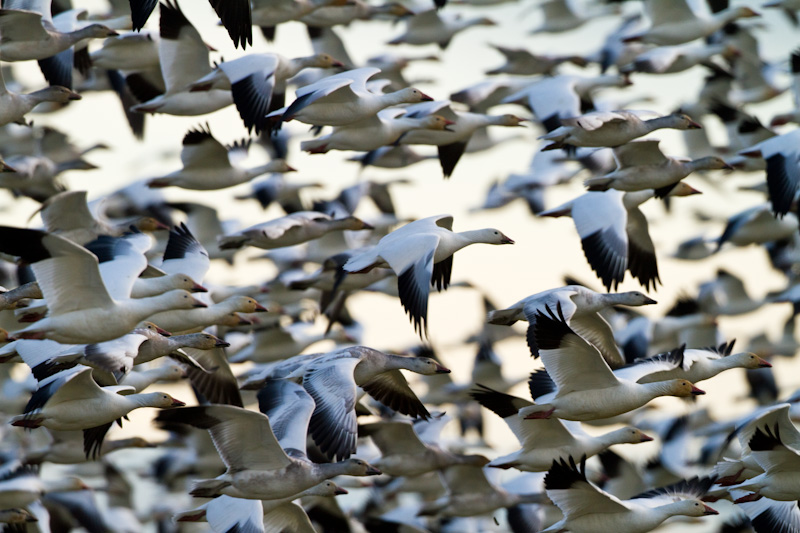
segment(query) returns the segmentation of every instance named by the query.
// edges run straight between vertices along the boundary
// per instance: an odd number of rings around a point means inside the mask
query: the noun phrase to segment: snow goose
[[[622,67],[625,72],[640,72],[654,74],[668,74],[682,72],[696,65],[703,65],[712,68],[719,68],[711,61],[714,56],[720,55],[727,60],[734,60],[740,53],[734,46],[722,43],[717,43],[700,46],[692,45],[670,46],[662,46],[648,50],[638,56],[628,65]]]
[[[495,45],[492,47],[504,56],[506,63],[500,67],[495,68],[486,72],[489,75],[499,74],[522,75],[552,74],[554,69],[559,65],[566,62],[570,62],[580,66],[585,66],[587,61],[577,56],[554,56],[534,54],[524,49],[514,49]]]
[[[548,0],[538,6],[541,8],[544,19],[540,25],[529,32],[533,34],[540,33],[560,33],[570,31],[580,27],[587,22],[601,16],[613,13],[614,9],[604,5],[604,9],[597,10],[586,12],[586,6],[578,4],[575,0]]]
[[[102,216],[94,216],[87,201],[87,191],[77,190],[75,191],[65,191],[49,198],[44,202],[39,210],[40,215],[46,231],[56,234],[82,245],[94,240],[101,235],[108,235],[118,237],[129,231],[132,224],[139,231],[149,232],[159,230],[168,229],[168,227],[152,217],[142,217],[130,223],[119,225],[112,224]]]
[[[525,85],[502,99],[500,103],[524,103],[542,124],[549,133],[562,125],[561,120],[578,116],[589,109],[583,109],[588,102],[591,106],[593,92],[604,87],[623,87],[631,84],[627,76],[617,75],[604,75],[593,77],[570,75],[559,75],[551,77],[547,77]]]
[[[415,430],[415,424],[403,421],[383,421],[359,426],[359,433],[370,437],[381,452],[381,457],[372,463],[384,473],[391,476],[417,476],[431,471],[443,469],[455,464],[465,464],[481,467],[487,463],[488,459],[480,455],[466,455],[454,454],[420,438]]]
[[[637,290],[615,294],[601,294],[580,285],[570,285],[564,287],[548,290],[529,296],[506,309],[491,311],[487,318],[488,323],[510,326],[519,320],[529,321],[527,337],[532,356],[538,357],[538,350],[535,341],[534,328],[537,315],[547,307],[552,309],[560,305],[568,325],[583,338],[599,350],[608,364],[613,368],[622,366],[625,360],[614,340],[614,334],[610,326],[600,313],[606,308],[617,305],[638,306],[658,303]]]
[[[545,489],[548,496],[564,515],[562,519],[544,530],[543,533],[554,533],[566,530],[576,533],[593,533],[597,531],[617,531],[621,533],[645,533],[653,530],[671,516],[694,516],[715,515],[720,513],[700,501],[713,481],[709,478],[695,478],[681,482],[673,486],[649,491],[629,500],[621,500],[590,483],[585,475],[585,458],[577,465],[571,456],[568,463],[564,458],[560,462],[554,461],[545,479]]]
[[[642,42],[661,46],[682,44],[701,38],[709,36],[729,23],[740,18],[756,17],[760,15],[750,8],[742,6],[721,11],[709,17],[700,17],[695,13],[686,0],[646,0],[645,5],[645,11],[652,25],[647,29],[625,38],[623,42]]]
[[[84,448],[87,458],[98,453],[107,432],[115,421],[124,417],[132,410],[144,407],[155,407],[164,408],[186,405],[163,392],[143,393],[133,393],[133,388],[122,386],[102,388],[92,379],[92,369],[76,367],[70,371],[61,372],[41,382],[40,387],[31,398],[23,414],[12,418],[12,425],[29,428],[45,427],[59,431],[84,430]]]
[[[356,230],[372,230],[372,226],[353,216],[338,219],[324,213],[309,211],[301,211],[244,229],[233,234],[220,236],[219,245],[221,249],[236,249],[246,246],[253,246],[258,248],[267,249],[279,248],[298,244],[319,238],[331,231]]]
[[[283,418],[282,437],[280,442],[275,434],[269,418],[263,414],[232,406],[212,405],[185,408],[169,413],[163,410],[155,420],[159,422],[179,422],[208,430],[217,449],[227,468],[227,472],[215,479],[197,481],[190,494],[200,497],[216,497],[222,494],[239,498],[271,500],[296,496],[301,492],[337,475],[366,476],[380,474],[379,470],[359,458],[335,463],[313,463],[306,456],[306,431],[315,402],[297,385],[291,396],[280,408],[289,418]]]
[[[781,425],[776,423],[771,427],[765,424],[758,423],[748,443],[751,457],[764,472],[741,483],[728,487],[729,491],[740,490],[753,491],[748,494],[737,498],[733,503],[740,503],[758,500],[762,497],[780,501],[796,501],[800,496],[800,480],[797,475],[800,470],[800,450],[796,449],[797,440],[796,435],[797,431],[793,426],[789,438],[782,438],[780,429]]]
[[[249,0],[210,0],[211,4],[236,47],[241,45],[244,50],[249,43],[252,47],[252,33],[251,10]],[[134,30],[141,30],[144,26],[156,5],[156,0],[131,0],[130,5],[132,26]]]
[[[151,315],[148,320],[160,324],[169,331],[179,333],[187,333],[196,332],[206,327],[216,324],[225,317],[233,313],[267,312],[266,308],[250,297],[234,295],[220,302],[211,304],[200,309],[176,309]],[[185,313],[178,311],[189,311]],[[190,311],[201,311],[196,313]]]
[[[535,336],[541,359],[548,371],[535,373],[531,376],[531,391],[537,404],[519,409],[519,415],[525,418],[548,418],[552,416],[568,420],[595,420],[618,415],[635,409],[660,396],[688,397],[705,393],[687,380],[681,379],[644,384],[637,383],[638,379],[653,372],[674,367],[673,361],[651,361],[649,365],[629,370],[625,377],[615,375],[597,350],[569,328],[560,309],[553,310],[546,307],[546,313],[539,312],[536,319]],[[544,387],[540,378],[550,375],[551,382]]]
[[[452,232],[453,217],[449,215],[436,215],[407,224],[384,237],[373,247],[350,258],[342,268],[349,273],[365,273],[376,267],[389,267],[398,275],[398,290],[402,304],[420,335],[427,335],[427,309],[430,286],[435,285],[440,292],[449,286],[454,253],[468,245],[477,243],[496,244],[514,244],[512,240],[498,230],[490,228],[460,232]]]
[[[17,462],[3,463],[3,472],[0,478],[0,506],[4,509],[15,508],[26,508],[31,509],[31,505],[38,500],[46,493],[59,491],[74,491],[89,490],[89,487],[78,478],[73,476],[61,476],[50,479],[42,479],[35,468],[21,465]]]
[[[699,287],[697,300],[702,312],[716,316],[722,315],[731,316],[745,314],[753,311],[763,306],[763,301],[755,300],[748,294],[742,279],[723,269],[718,269],[715,279],[702,283]]]
[[[540,216],[558,217],[569,216],[573,218],[587,260],[609,291],[623,281],[626,269],[646,288],[653,287],[660,281],[654,246],[649,234],[647,220],[638,207],[656,194],[654,190],[630,193],[614,190],[598,192],[589,192],[561,206],[541,212]],[[688,196],[700,192],[680,181],[668,194],[672,196]]]
[[[793,212],[788,212],[781,218],[776,217],[773,213],[775,209],[775,205],[763,204],[739,212],[729,218],[723,231],[719,237],[715,239],[717,252],[727,242],[739,247],[755,244],[761,244],[790,238],[798,231],[798,218]]]
[[[158,95],[129,109],[134,112],[147,113],[162,113],[183,116],[195,116],[212,112],[232,104],[232,99],[230,91],[214,90],[203,92],[191,92],[187,90],[188,85],[211,72],[212,68],[209,63],[209,50],[200,35],[183,13],[175,0],[167,0],[165,4],[161,2],[158,51],[162,76],[167,87],[164,92],[154,86],[146,87],[145,93]],[[145,80],[140,77],[140,83],[147,84]]]
[[[84,248],[61,237],[36,230],[7,227],[0,227],[2,250],[13,255],[18,255],[31,265],[48,306],[48,316],[20,331],[20,338],[46,338],[65,343],[91,343],[115,339],[131,331],[140,322],[156,312],[179,308],[206,307],[185,290],[173,290],[151,298],[132,299],[128,297],[137,272],[120,278],[115,293],[125,299],[114,299],[102,279],[96,256]]]
[[[103,38],[117,35],[117,33],[109,28],[100,24],[90,24],[74,31],[65,31],[55,25],[51,12],[51,0],[14,0],[5,3],[0,14],[0,29],[4,36],[0,48],[0,60],[10,61],[44,60],[63,52],[84,39]]]
[[[314,344],[326,340],[331,340],[338,343],[342,342],[351,343],[355,340],[339,328],[331,331],[320,332],[315,325],[301,322],[297,322],[285,326],[277,325],[260,328],[254,331],[248,344],[241,349],[230,354],[229,362],[238,363],[249,361],[256,363],[268,363],[292,357],[301,353]],[[243,384],[241,388],[257,388],[248,379],[248,384]],[[254,377],[255,382],[260,382],[258,377]]]
[[[564,148],[565,145],[591,147],[613,147],[622,145],[658,129],[669,128],[682,130],[702,128],[687,115],[681,114],[673,114],[644,120],[640,112],[621,110],[619,111],[598,111],[572,118],[561,118],[561,126],[540,138],[553,142],[542,148],[543,151]]]
[[[674,369],[655,372],[639,379],[639,383],[647,383],[672,379],[685,379],[694,383],[708,379],[726,370],[737,368],[753,369],[772,367],[770,363],[753,353],[747,352],[732,353],[734,341],[709,349],[680,349],[680,364]],[[667,356],[672,358],[675,354],[660,354],[637,362],[646,363],[653,359]],[[619,374],[624,375],[626,369],[620,369]]]
[[[501,417],[517,438],[523,448],[513,453],[498,457],[489,462],[487,466],[502,469],[515,468],[522,471],[537,472],[547,471],[554,461],[580,455],[590,457],[598,454],[613,445],[627,443],[635,444],[654,440],[637,429],[630,427],[623,428],[598,436],[592,436],[582,430],[579,424],[566,422],[556,418],[536,420],[525,420],[518,416],[518,412],[521,408],[533,405],[530,401],[499,392],[477,383],[477,388],[470,391],[470,396],[483,406]]]
[[[252,0],[253,24],[261,28],[263,34],[268,41],[274,40],[277,25],[282,23],[300,19],[315,12],[319,9],[328,6],[343,6],[346,2],[339,0]]]
[[[39,285],[34,280],[9,290],[0,286],[0,310],[15,308],[20,301],[26,299],[39,299],[43,298]],[[8,333],[6,332],[6,339],[8,339]]]
[[[414,103],[433,100],[416,88],[406,88],[387,94],[374,92],[367,86],[367,80],[381,71],[375,68],[361,68],[333,75],[296,90],[297,99],[287,107],[272,112],[267,116],[275,118],[275,126],[280,127],[281,122],[295,120],[317,126],[341,126],[351,124],[372,117],[379,111],[390,106],[406,103]]]
[[[452,122],[439,115],[431,115],[421,118],[416,118],[408,116],[402,107],[380,110],[377,114],[350,124],[336,127],[331,133],[315,139],[301,142],[301,149],[314,154],[323,153],[333,150],[371,151],[396,143],[408,132],[418,129],[434,130],[449,132]]]
[[[719,157],[711,156],[691,161],[687,161],[665,156],[659,149],[657,140],[631,141],[614,149],[614,156],[618,167],[612,172],[601,177],[589,178],[583,182],[591,191],[602,191],[611,188],[624,191],[641,191],[647,189],[655,189],[655,197],[662,198],[681,180],[694,171],[720,169],[732,170],[734,169]]]
[[[355,452],[357,427],[355,406],[358,398],[358,387],[391,409],[410,416],[428,418],[430,414],[410,388],[399,369],[403,369],[425,375],[451,372],[446,368],[428,357],[410,357],[384,353],[362,345],[343,349],[311,359],[290,375],[290,378],[302,377],[302,384],[317,404],[311,419],[309,433],[322,452],[329,458],[346,458]]]
[[[19,94],[8,90],[0,71],[0,127],[12,123],[25,124],[24,116],[34,109],[39,104],[45,102],[51,102],[63,104],[75,100],[80,100],[81,96],[67,88],[56,85],[27,94]]]
[[[343,67],[342,63],[334,59],[328,54],[317,54],[312,56],[290,59],[275,53],[252,54],[230,61],[222,62],[209,74],[191,84],[189,91],[206,91],[218,89],[231,91],[234,103],[248,131],[255,130],[256,135],[268,128],[267,114],[284,106],[287,80],[307,68],[326,68]]]
[[[435,114],[443,117],[452,123],[446,130],[420,129],[410,130],[399,139],[400,144],[418,144],[437,145],[439,157],[445,179],[449,178],[473,135],[478,129],[493,125],[511,127],[521,127],[526,120],[510,114],[500,115],[492,115],[452,110],[449,101],[434,101],[405,107],[406,117],[415,118],[430,116]]]
[[[159,70],[158,43],[158,34],[150,31],[143,31],[139,33],[128,33],[109,38],[103,41],[103,47],[90,53],[90,58],[93,66],[101,69],[131,71],[140,71],[152,69]]]
[[[264,516],[300,497],[316,496],[321,497],[330,497],[338,495],[348,494],[348,491],[328,479],[321,483],[303,491],[296,495],[284,498],[259,501],[259,500],[236,498],[225,495],[220,496],[195,509],[177,513],[174,518],[176,522],[192,522],[207,521],[213,531],[227,531],[241,529],[254,532],[259,531],[264,532]]]
[[[787,214],[791,208],[800,186],[800,154],[797,147],[800,140],[800,130],[795,130],[788,133],[767,139],[739,153],[743,155],[763,158],[766,162],[766,178],[769,197],[774,213],[779,216]]]
[[[388,42],[389,45],[406,44],[417,45],[436,44],[442,49],[446,49],[454,36],[462,31],[474,26],[493,26],[497,24],[492,20],[485,17],[466,19],[451,13],[444,13],[433,9],[418,13],[408,19],[404,33]]]
[[[490,513],[500,508],[510,507],[523,503],[542,503],[546,501],[543,493],[521,494],[512,493],[502,489],[489,482],[481,466],[462,464],[447,466],[440,475],[448,489],[448,493],[435,501],[424,503],[417,516],[438,516],[444,518],[477,516]]]
[[[174,186],[192,190],[217,190],[245,183],[258,176],[271,172],[289,172],[295,170],[282,159],[274,160],[259,166],[246,169],[235,165],[230,161],[228,149],[215,139],[208,128],[201,128],[189,130],[182,140],[181,160],[184,167],[163,177],[151,179],[147,183],[150,188],[160,188]]]

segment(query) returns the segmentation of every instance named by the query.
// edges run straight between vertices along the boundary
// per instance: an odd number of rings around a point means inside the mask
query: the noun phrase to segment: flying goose
[[[644,384],[637,383],[638,378],[660,370],[672,368],[676,364],[672,361],[651,361],[649,365],[627,370],[632,373],[621,377],[613,372],[597,350],[578,335],[568,326],[561,310],[557,307],[555,311],[546,307],[545,312],[538,311],[534,333],[541,358],[547,372],[532,373],[530,384],[532,395],[537,403],[519,410],[520,417],[536,419],[554,416],[561,419],[582,421],[600,419],[618,415],[639,407],[660,396],[689,397],[705,393],[687,380],[681,379]],[[542,379],[548,375],[552,381],[545,385]]]
[[[660,281],[654,246],[649,234],[647,219],[638,207],[656,195],[655,190],[650,190],[625,193],[617,190],[599,191],[590,191],[560,206],[541,212],[539,216],[557,217],[566,216],[573,218],[587,261],[608,290],[615,289],[624,278],[626,270],[648,290],[651,284],[655,288]],[[678,182],[667,194],[671,196],[689,196],[700,192],[682,182]]]
[[[584,183],[590,191],[602,191],[610,188],[629,192],[655,189],[655,197],[662,198],[681,180],[693,172],[700,170],[724,169],[731,170],[734,169],[719,157],[711,156],[691,161],[687,161],[665,156],[658,147],[659,141],[655,140],[631,141],[614,149],[614,156],[618,167],[612,172],[601,177],[588,178]]]
[[[645,533],[651,531],[672,516],[694,516],[715,515],[719,513],[701,501],[713,481],[711,478],[695,478],[678,483],[674,486],[651,490],[629,500],[620,500],[587,481],[585,470],[585,456],[577,466],[572,456],[568,460],[554,461],[545,479],[545,489],[548,496],[563,514],[563,519],[543,530],[543,533],[555,533],[566,530],[576,533],[592,533],[598,531],[616,531],[627,533]]]
[[[221,249],[237,249],[246,246],[252,246],[264,249],[271,249],[291,246],[319,238],[332,231],[357,230],[365,230],[374,229],[370,225],[355,217],[351,216],[338,219],[324,213],[311,211],[300,211],[264,223],[258,224],[229,235],[223,235],[219,237],[219,245]]]
[[[84,451],[87,458],[98,454],[104,438],[113,423],[125,416],[132,410],[144,407],[155,407],[164,408],[186,405],[163,392],[143,393],[134,393],[134,388],[125,386],[101,387],[92,379],[92,369],[83,367],[76,367],[70,370],[59,373],[42,381],[39,388],[33,395],[27,405],[24,414],[12,418],[11,425],[29,428],[45,427],[59,431],[84,430]]]
[[[564,287],[544,291],[527,297],[506,309],[490,311],[486,321],[491,324],[511,325],[520,320],[529,321],[527,339],[532,357],[538,357],[538,351],[535,341],[535,323],[537,315],[546,308],[552,309],[560,306],[568,325],[585,340],[599,350],[608,364],[614,369],[625,364],[625,359],[615,342],[612,328],[599,312],[609,307],[618,305],[639,306],[658,303],[637,290],[614,294],[601,294],[580,285],[569,285]]]
[[[547,471],[554,461],[578,455],[589,457],[596,455],[613,445],[627,443],[635,444],[654,440],[636,428],[626,427],[598,436],[593,436],[583,431],[579,423],[572,423],[555,418],[535,420],[524,420],[517,414],[521,408],[533,405],[530,401],[496,391],[477,383],[477,387],[470,392],[470,396],[483,406],[501,417],[517,438],[522,448],[510,454],[497,457],[488,463],[489,467],[505,469],[514,468],[524,471],[535,472]]]
[[[422,12],[418,12],[407,20],[405,32],[389,41],[389,45],[406,44],[417,45],[436,44],[443,50],[447,48],[455,35],[471,27],[484,26],[496,26],[496,22],[486,17],[467,18],[451,13],[443,13],[435,9],[431,9]]]
[[[120,280],[114,292],[120,299],[115,299],[101,277],[97,257],[86,249],[64,238],[40,231],[9,227],[0,227],[0,248],[4,252],[19,256],[31,265],[48,306],[48,316],[18,332],[21,338],[46,338],[65,343],[92,343],[115,339],[133,330],[138,323],[157,312],[181,308],[205,307],[204,303],[198,301],[187,291],[176,289],[151,298],[130,299],[130,290],[137,275],[145,267],[132,265],[134,270]]]
[[[258,176],[272,172],[289,172],[295,170],[282,159],[273,160],[263,165],[246,169],[235,165],[231,162],[228,149],[213,137],[208,127],[201,127],[187,132],[182,141],[181,160],[183,168],[161,177],[151,179],[147,183],[150,188],[160,188],[173,186],[193,190],[217,190],[245,183]]]
[[[376,267],[389,267],[398,275],[398,287],[401,303],[421,336],[427,335],[427,309],[430,286],[436,286],[439,291],[444,290],[449,286],[454,253],[468,245],[477,243],[498,244],[514,244],[512,240],[498,230],[491,228],[459,232],[452,232],[453,217],[449,215],[437,215],[412,222],[390,233],[371,248],[350,258],[342,268],[349,273],[365,273]]]

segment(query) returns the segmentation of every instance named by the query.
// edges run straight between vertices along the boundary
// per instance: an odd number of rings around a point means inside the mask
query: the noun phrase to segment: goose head
[[[645,305],[656,304],[657,301],[647,296],[643,293],[639,291],[630,291],[616,294],[614,299],[616,304],[631,306],[641,306]]]
[[[416,373],[424,375],[431,375],[438,374],[449,373],[452,371],[445,367],[433,359],[425,357],[412,357],[407,359],[407,369]]]
[[[11,342],[16,341],[14,340],[18,340],[6,330],[2,328],[0,328],[0,343],[4,343]]]
[[[176,289],[165,293],[164,293],[172,304],[172,307],[176,309],[205,308],[208,305],[193,297],[187,290]]]
[[[296,172],[297,170],[289,165],[284,159],[277,159],[272,161],[271,161],[264,166],[269,169],[265,172],[285,173],[292,172]]]
[[[227,347],[231,344],[209,333],[196,333],[188,335],[188,337],[184,342],[185,346],[202,350],[206,350],[218,347]]]
[[[710,156],[701,158],[692,162],[694,167],[699,170],[713,170],[717,169],[734,170],[732,166],[728,164],[722,159],[718,157],[714,156]]]
[[[185,406],[185,403],[172,397],[171,395],[161,392],[155,392],[151,393],[139,395],[146,401],[146,406],[160,408],[167,408]]]
[[[633,444],[653,441],[654,439],[635,427],[626,427],[611,433],[614,435],[616,443],[622,444],[626,443]]]
[[[173,288],[186,290],[192,292],[209,292],[206,288],[195,282],[192,278],[187,275],[178,273],[179,274],[172,274],[168,276],[168,280]]]
[[[698,499],[691,499],[689,500],[683,500],[675,503],[676,509],[675,507],[676,514],[696,517],[707,515],[715,515],[719,514],[716,510],[710,507]]]
[[[426,129],[442,131],[453,131],[449,126],[455,124],[455,122],[447,119],[440,115],[432,115],[424,118],[420,123],[420,127]]]
[[[142,334],[149,338],[156,338],[159,336],[163,336],[167,337],[171,336],[171,333],[159,327],[154,323],[145,321],[141,323],[134,331],[134,333]]]
[[[761,17],[760,13],[748,7],[742,6],[737,8],[733,11],[735,18],[746,18]]]
[[[346,230],[371,230],[375,228],[373,226],[354,216],[350,216],[339,220]]]
[[[236,304],[236,311],[242,313],[267,312],[267,308],[258,303],[256,300],[250,297],[242,296],[233,297]]]
[[[528,122],[528,120],[517,116],[512,114],[505,114],[498,117],[497,125],[505,126],[510,127],[525,127],[525,122]]]
[[[679,379],[668,381],[667,383],[668,387],[667,394],[672,396],[681,397],[689,397],[706,394],[704,390],[699,389],[687,380]]]
[[[382,472],[365,461],[357,458],[353,458],[346,461],[345,462],[346,475],[357,476],[363,476],[380,475]]]
[[[493,228],[487,228],[474,231],[471,236],[474,242],[497,245],[508,244],[513,244],[516,242],[504,234],[504,233],[497,229]]]
[[[65,103],[69,101],[79,100],[83,99],[81,95],[63,86],[53,86],[37,91],[37,96],[46,101],[50,101],[60,103]]]
[[[674,197],[684,197],[698,194],[702,194],[702,192],[694,188],[685,182],[681,181],[676,184],[667,196]]]
[[[344,67],[345,65],[341,62],[335,59],[331,55],[324,53],[311,56],[309,63],[309,67],[324,68]]]
[[[766,368],[772,367],[771,363],[753,353],[747,352],[742,352],[730,355],[726,358],[732,359],[736,364],[736,366],[747,369]]]
[[[702,126],[698,123],[692,120],[688,115],[680,113],[676,113],[669,116],[670,122],[672,128],[682,130],[698,129],[702,129]]]
[[[427,95],[418,89],[416,88],[410,87],[399,90],[394,93],[398,98],[401,103],[417,103],[427,101],[433,101],[433,98]]]
[[[326,480],[303,492],[304,495],[309,496],[320,496],[327,497],[339,495],[348,494],[348,491],[329,480]]]
[[[92,24],[80,30],[79,30],[84,38],[103,38],[114,37],[119,35],[116,31],[106,26],[99,24]]]

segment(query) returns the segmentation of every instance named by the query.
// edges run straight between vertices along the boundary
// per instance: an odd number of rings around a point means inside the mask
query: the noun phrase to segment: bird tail
[[[203,498],[214,498],[221,495],[221,490],[231,485],[230,481],[226,481],[217,479],[209,479],[207,480],[201,480],[194,483],[190,491],[191,496]]]

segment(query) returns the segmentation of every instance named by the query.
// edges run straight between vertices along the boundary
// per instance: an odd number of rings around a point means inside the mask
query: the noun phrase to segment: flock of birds
[[[534,35],[581,35],[583,25],[616,26],[593,54],[546,55],[495,45],[507,62],[444,101],[407,82],[407,66],[438,57],[383,54],[358,64],[346,53],[349,26],[405,27],[390,45],[437,45],[451,57],[459,32],[500,23],[486,16],[510,0],[474,0],[379,4],[358,0],[219,0],[110,1],[107,13],[90,13],[63,0],[5,0],[0,11],[0,186],[13,193],[13,225],[0,226],[3,290],[0,294],[0,436],[0,523],[6,531],[138,532],[142,530],[240,532],[648,532],[677,521],[681,531],[800,532],[800,391],[791,394],[792,372],[776,380],[772,364],[797,352],[793,320],[800,309],[798,197],[800,171],[800,52],[786,48],[783,58],[764,58],[757,39],[770,39],[771,24],[798,25],[799,1],[773,0],[756,9],[719,0],[539,1],[522,6],[540,14]],[[470,280],[452,282],[454,254],[473,244],[515,245],[499,228],[479,228],[447,213],[408,218],[430,203],[420,185],[398,175],[425,160],[455,188],[479,167],[459,162],[480,151],[494,172],[507,166],[496,154],[511,143],[533,157],[529,170],[493,183],[477,211],[503,221],[521,197],[533,217],[572,217],[585,260],[600,282],[569,277],[582,267],[558,258],[576,239],[545,252],[524,238],[527,277],[537,278],[537,262],[551,263],[566,285],[539,291],[503,309],[488,293],[504,274],[503,248],[485,247]],[[146,114],[189,117],[177,171],[134,181],[108,194],[67,187],[60,174],[95,169],[86,150],[30,113],[78,109],[91,90],[116,93],[133,135],[144,140]],[[660,211],[659,225],[682,234],[687,216],[723,221],[720,235],[682,241],[671,257],[699,271],[736,247],[764,252],[782,289],[752,297],[743,281],[726,269],[680,297],[666,314],[642,313],[662,281],[657,261],[667,255],[647,222]],[[330,184],[298,181],[289,162],[296,147],[310,155],[349,150],[362,171],[388,177],[358,180],[326,199]],[[625,93],[640,80],[668,80],[688,70],[707,76],[678,110],[640,111],[659,102]],[[476,291],[483,301],[484,325],[463,339],[466,309],[449,309],[450,325],[428,316],[430,294],[453,287]],[[315,54],[291,58],[265,51],[253,27],[270,43],[289,21],[305,25]],[[781,339],[768,338],[771,325],[749,318],[750,342],[741,352],[723,326],[731,316],[757,317],[793,304]],[[240,54],[211,64],[209,46],[190,19],[212,11]],[[196,118],[233,105],[248,139],[226,147]],[[242,229],[221,219],[227,188],[268,210],[259,223]],[[681,204],[702,192],[683,180],[690,176],[730,207],[759,198],[737,214],[688,213]],[[699,387],[727,371],[745,375],[752,393],[719,400]],[[28,93],[10,64],[36,60],[48,87]],[[401,350],[361,342],[406,327],[422,342]],[[411,325],[387,316],[364,295],[379,293],[398,300]],[[477,353],[469,380],[453,379],[463,365],[449,353],[475,345]],[[763,123],[753,113],[793,92],[793,105]],[[498,140],[488,131],[529,126],[539,133]],[[531,363],[512,374],[500,353],[513,350]],[[456,324],[457,348],[436,343],[440,329]],[[675,156],[674,144],[657,137],[683,134],[688,158]],[[146,407],[158,432],[126,419]],[[263,165],[245,166],[250,150],[271,156]],[[627,273],[643,290],[617,292]],[[216,282],[215,268],[234,274],[236,283]],[[397,196],[404,187],[414,187],[418,198]],[[650,92],[667,91],[670,83],[657,81]],[[715,128],[727,141],[714,147]],[[496,107],[520,113],[489,114]]]

